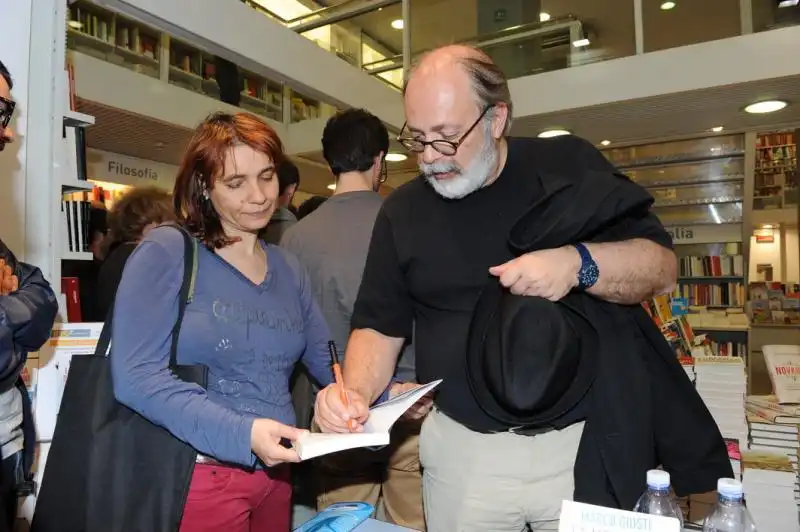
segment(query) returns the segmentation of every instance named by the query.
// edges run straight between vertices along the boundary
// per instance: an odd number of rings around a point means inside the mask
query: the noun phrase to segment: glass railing
[[[495,3],[458,0],[411,0],[408,21],[402,18],[401,0],[347,0],[315,11],[299,0],[241,0],[310,39],[352,65],[359,67],[396,87],[402,86],[403,69],[402,28],[408,26],[412,59],[427,50],[449,43],[469,43],[484,49],[511,78],[732,37],[753,31],[766,31],[800,23],[800,7],[795,0],[750,0],[744,3],[737,0],[671,1],[659,0],[641,0],[641,10],[637,13],[634,0],[610,0],[577,3],[565,0],[519,0],[510,7]],[[748,12],[742,12],[740,5],[750,5]]]

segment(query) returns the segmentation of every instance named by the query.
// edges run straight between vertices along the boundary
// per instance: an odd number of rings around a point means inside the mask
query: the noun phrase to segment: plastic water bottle
[[[682,529],[684,524],[682,511],[670,495],[670,476],[668,472],[660,470],[651,470],[647,472],[647,489],[639,499],[634,508],[634,512],[675,518],[679,520]]]
[[[756,532],[756,527],[747,509],[743,503],[743,491],[741,482],[728,478],[718,479],[717,489],[718,493],[718,501],[710,514],[704,519],[703,532]]]

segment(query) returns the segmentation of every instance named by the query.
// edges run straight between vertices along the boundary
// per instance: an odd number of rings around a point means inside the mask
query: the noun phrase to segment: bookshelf
[[[68,48],[159,79],[188,90],[219,100],[220,90],[216,80],[215,56],[141,23],[131,20],[84,0],[78,0],[69,6],[69,20],[67,24],[67,44]],[[284,87],[255,73],[239,68],[239,82],[241,86],[241,100],[238,107],[283,123]],[[303,111],[296,116],[303,118],[314,118],[313,109],[319,108],[320,103],[307,100],[304,104]]]
[[[633,180],[647,189],[655,199],[652,209],[672,236],[679,267],[678,286],[672,296],[679,305],[685,306],[687,327],[692,330],[691,337],[705,335],[709,351],[716,355],[738,355],[746,359],[748,351],[749,323],[745,314],[747,273],[748,265],[744,233],[746,174],[745,135],[720,135],[710,137],[615,148],[604,150],[606,157]]]
[[[753,208],[759,210],[797,208],[798,201],[797,194],[797,155],[796,134],[792,131],[779,131],[760,134],[756,137],[756,151]]]

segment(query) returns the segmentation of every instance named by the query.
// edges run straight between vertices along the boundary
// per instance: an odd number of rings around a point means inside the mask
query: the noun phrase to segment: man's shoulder
[[[565,135],[551,138],[529,138],[515,137],[509,138],[509,158],[527,169],[533,167],[542,172],[557,172],[567,177],[580,178],[586,170],[607,171],[612,172],[616,169],[593,144],[584,138],[572,135]]]
[[[392,191],[384,201],[381,209],[387,217],[391,219],[410,214],[414,206],[422,208],[422,204],[430,198],[436,198],[435,193],[431,187],[425,182],[424,178],[420,175],[413,178]]]

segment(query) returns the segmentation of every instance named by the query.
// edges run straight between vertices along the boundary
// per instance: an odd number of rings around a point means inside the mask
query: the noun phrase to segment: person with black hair
[[[312,213],[328,199],[326,196],[316,195],[309,198],[302,203],[297,210],[296,216],[297,214],[298,221],[301,220]]]
[[[297,222],[297,217],[291,204],[295,193],[298,189],[300,180],[299,171],[296,165],[287,158],[279,167],[277,171],[277,175],[279,183],[279,188],[278,207],[275,211],[268,225],[262,233],[262,238],[265,242],[277,245],[281,239],[286,230]]]
[[[327,122],[322,139],[323,153],[336,180],[334,195],[287,231],[280,245],[295,254],[309,272],[312,292],[321,308],[339,352],[345,354],[350,330],[350,319],[361,282],[374,225],[382,204],[382,198],[377,192],[386,179],[385,156],[389,148],[389,136],[386,127],[377,117],[362,109],[351,109],[338,113]],[[412,415],[394,425],[390,445],[378,451],[358,449],[321,457],[314,465],[314,477],[317,482],[317,506],[319,510],[338,502],[367,501],[376,506],[382,497],[388,521],[416,530],[425,530],[422,502],[422,478],[419,465],[418,444],[421,421]],[[416,386],[416,374],[413,363],[413,351],[408,340],[396,370],[390,394]],[[310,412],[314,400],[309,391],[306,411]]]
[[[2,457],[0,464],[0,532],[13,530],[16,519],[19,496],[29,493],[32,489],[32,468],[36,438],[30,398],[21,375],[25,367],[28,353],[36,351],[48,340],[58,309],[58,305],[54,292],[38,268],[17,260],[12,251],[0,240],[0,450]],[[0,150],[14,139],[9,126],[15,108],[10,94],[13,84],[8,69],[0,61]]]

